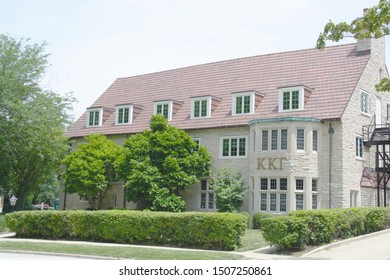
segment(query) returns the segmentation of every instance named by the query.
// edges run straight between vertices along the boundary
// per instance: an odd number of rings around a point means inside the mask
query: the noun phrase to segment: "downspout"
[[[329,209],[333,208],[332,207],[332,142],[333,138],[334,130],[331,123],[329,123],[329,127],[328,131],[329,135]]]

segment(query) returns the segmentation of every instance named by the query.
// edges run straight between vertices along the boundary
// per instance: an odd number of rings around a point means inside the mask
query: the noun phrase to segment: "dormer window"
[[[91,108],[87,110],[87,121],[86,126],[89,127],[98,127],[102,125],[103,109],[101,108]]]
[[[191,108],[191,119],[204,118],[209,118],[211,114],[211,96],[208,96],[204,97],[200,97],[194,98],[192,99]]]
[[[118,125],[132,124],[132,105],[122,105],[116,107],[116,120],[115,124]]]
[[[232,109],[233,115],[253,114],[254,113],[255,101],[254,103],[255,97],[255,93],[253,92],[244,92],[242,93],[234,93],[233,96],[232,105]]]
[[[162,102],[156,102],[154,105],[154,114],[162,114],[169,122],[172,118],[172,101],[166,101]]]
[[[279,96],[279,112],[303,110],[305,101],[305,92],[304,87],[298,87],[296,88],[286,88],[280,89]],[[311,94],[312,93],[308,91],[308,93],[310,93]]]

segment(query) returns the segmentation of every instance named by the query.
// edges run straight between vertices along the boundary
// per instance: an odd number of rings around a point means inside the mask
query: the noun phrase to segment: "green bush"
[[[272,215],[267,213],[259,212],[258,212],[254,214],[252,220],[252,228],[255,229],[261,229],[262,225],[262,220],[266,218],[272,217]]]
[[[108,210],[106,211],[45,211],[15,212],[6,215],[6,222],[9,229],[16,233],[18,237],[58,239],[67,239],[134,244],[161,245],[221,250],[233,250],[241,245],[241,239],[248,226],[248,215],[231,213],[197,213],[193,212],[177,213],[138,211]]]
[[[271,244],[282,250],[301,249],[306,246],[315,246],[332,242],[333,240],[342,239],[369,233],[385,229],[390,227],[390,208],[349,208],[351,209],[311,210],[303,210],[291,212],[286,216],[266,218],[261,219],[261,227],[264,239]]]

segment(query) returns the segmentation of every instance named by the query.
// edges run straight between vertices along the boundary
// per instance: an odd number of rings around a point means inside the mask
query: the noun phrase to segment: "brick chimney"
[[[365,38],[363,39],[358,39],[357,42],[357,51],[360,52],[371,51],[372,40],[374,39],[370,38]],[[368,10],[368,8],[364,8],[366,9],[363,9],[363,16],[367,14]]]

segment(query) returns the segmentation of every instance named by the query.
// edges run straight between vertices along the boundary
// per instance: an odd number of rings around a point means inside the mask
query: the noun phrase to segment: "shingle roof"
[[[216,127],[248,125],[249,121],[254,119],[290,116],[307,117],[322,119],[340,119],[349,100],[369,59],[369,53],[358,53],[356,43],[329,47],[323,50],[311,49],[256,56],[211,63],[125,78],[118,78],[96,101],[91,107],[105,107],[113,110],[111,114],[101,127],[86,127],[86,111],[65,134],[69,137],[82,137],[93,133],[114,134],[129,134],[139,132],[149,127],[149,122],[153,112],[153,102],[164,100],[172,100],[182,102],[181,106],[169,123],[183,129],[198,129]],[[313,91],[302,111],[290,112],[278,112],[279,98],[278,88],[298,86],[308,87]],[[255,91],[265,96],[257,106],[253,115],[232,116],[232,92]],[[209,119],[190,119],[191,97],[198,96],[213,96],[221,99]],[[128,125],[115,125],[115,106],[122,104],[132,104],[142,106],[140,114]]]

